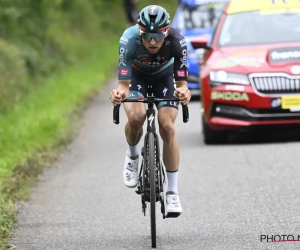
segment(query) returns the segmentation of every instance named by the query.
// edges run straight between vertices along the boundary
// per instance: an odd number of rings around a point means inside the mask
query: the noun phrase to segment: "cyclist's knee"
[[[165,122],[163,122],[159,124],[159,128],[160,134],[163,140],[164,141],[168,141],[173,139],[175,135],[175,126],[173,122],[169,121]]]
[[[143,125],[145,120],[146,114],[143,112],[137,112],[131,111],[133,112],[129,112],[127,116],[128,116],[128,122],[131,128],[136,129],[140,129]]]

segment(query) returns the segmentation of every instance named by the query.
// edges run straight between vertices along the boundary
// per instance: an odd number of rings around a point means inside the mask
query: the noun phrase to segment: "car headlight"
[[[210,74],[210,82],[212,86],[213,87],[220,86],[220,85],[229,83],[230,84],[235,84],[250,85],[250,82],[248,76],[244,74],[233,73],[224,71],[211,71]]]

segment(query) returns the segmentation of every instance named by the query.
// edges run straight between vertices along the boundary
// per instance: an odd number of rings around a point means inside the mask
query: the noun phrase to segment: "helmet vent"
[[[142,13],[142,18],[141,19],[142,23],[146,24],[145,15],[146,14]]]
[[[165,14],[164,12],[160,20],[160,24],[159,25],[163,24],[165,20]]]

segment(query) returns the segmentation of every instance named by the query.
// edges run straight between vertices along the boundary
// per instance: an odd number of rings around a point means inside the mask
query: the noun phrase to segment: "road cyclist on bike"
[[[147,93],[153,94],[156,98],[170,98],[174,97],[178,98],[180,103],[186,104],[190,101],[191,93],[187,86],[187,78],[188,74],[187,65],[187,45],[185,39],[178,30],[170,27],[170,16],[167,11],[163,7],[156,5],[151,5],[144,8],[139,14],[137,24],[125,30],[119,41],[119,53],[118,84],[117,88],[112,90],[110,94],[110,100],[114,106],[120,105],[122,100],[129,98],[140,98],[147,97]],[[166,212],[180,215],[182,211],[182,207],[180,202],[178,188],[179,148],[175,131],[175,121],[178,113],[179,103],[175,101],[165,101],[157,103],[159,131],[163,142],[163,161],[167,172],[168,186],[166,196]],[[132,188],[137,187],[138,179],[139,149],[138,144],[143,134],[143,126],[146,116],[146,108],[144,103],[130,102],[125,102],[124,107],[128,120],[125,126],[125,134],[128,145],[126,153],[123,174],[123,180],[126,186]]]

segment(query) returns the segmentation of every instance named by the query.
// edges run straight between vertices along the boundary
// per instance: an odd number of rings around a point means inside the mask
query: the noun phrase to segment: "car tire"
[[[205,121],[204,116],[202,116],[202,132],[204,139],[204,143],[208,145],[217,144],[223,144],[227,142],[228,140],[228,132],[226,131],[213,131],[208,125]]]

